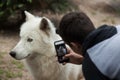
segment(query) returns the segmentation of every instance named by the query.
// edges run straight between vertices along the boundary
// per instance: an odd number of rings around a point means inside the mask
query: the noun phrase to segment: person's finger
[[[66,58],[68,57],[68,59],[71,55],[72,54],[67,54],[63,57]]]

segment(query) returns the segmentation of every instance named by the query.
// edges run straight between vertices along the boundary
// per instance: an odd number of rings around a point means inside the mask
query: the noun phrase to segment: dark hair
[[[62,18],[62,19],[58,28],[58,31],[57,31],[59,35],[63,38],[64,41],[69,43],[70,42],[77,42],[81,44],[82,44],[84,40],[89,33],[95,29],[93,24],[89,18],[85,13],[81,12],[72,12],[67,14]]]

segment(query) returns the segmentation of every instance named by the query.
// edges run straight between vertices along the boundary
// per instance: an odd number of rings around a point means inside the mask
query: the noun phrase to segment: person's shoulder
[[[97,30],[104,30],[113,29],[117,28],[115,26],[111,25],[110,25],[105,24],[100,26],[95,30],[99,29]]]
[[[105,25],[103,25],[99,27],[93,32],[94,34],[99,33],[100,35],[98,36],[102,36],[106,35],[106,37],[113,35],[117,33],[117,28],[115,26],[111,25],[103,24]]]
[[[117,33],[117,31],[116,27],[111,26],[107,25],[103,25],[101,26],[95,30],[90,33],[86,38],[83,44],[83,52],[85,53],[86,50],[94,46],[95,45],[96,45],[101,42],[108,39],[113,36]]]

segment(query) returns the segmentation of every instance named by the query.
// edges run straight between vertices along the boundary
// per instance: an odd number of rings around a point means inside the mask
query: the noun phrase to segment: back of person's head
[[[58,28],[58,34],[62,37],[64,41],[68,43],[73,42],[77,42],[81,44],[82,44],[84,40],[89,33],[95,29],[95,28],[92,22],[86,14],[82,12],[73,12],[69,13],[64,16],[63,17]]]

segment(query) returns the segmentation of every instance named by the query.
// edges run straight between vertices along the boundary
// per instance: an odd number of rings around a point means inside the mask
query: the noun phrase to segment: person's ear
[[[82,48],[81,44],[80,44],[76,42],[72,42],[71,41],[70,46],[76,53],[83,54],[81,52]]]
[[[73,42],[71,42],[70,45],[70,47],[75,48],[77,48],[77,44]]]
[[[78,51],[81,50],[82,50],[82,45],[76,42],[75,44],[75,42],[71,42],[70,45],[71,48]]]

